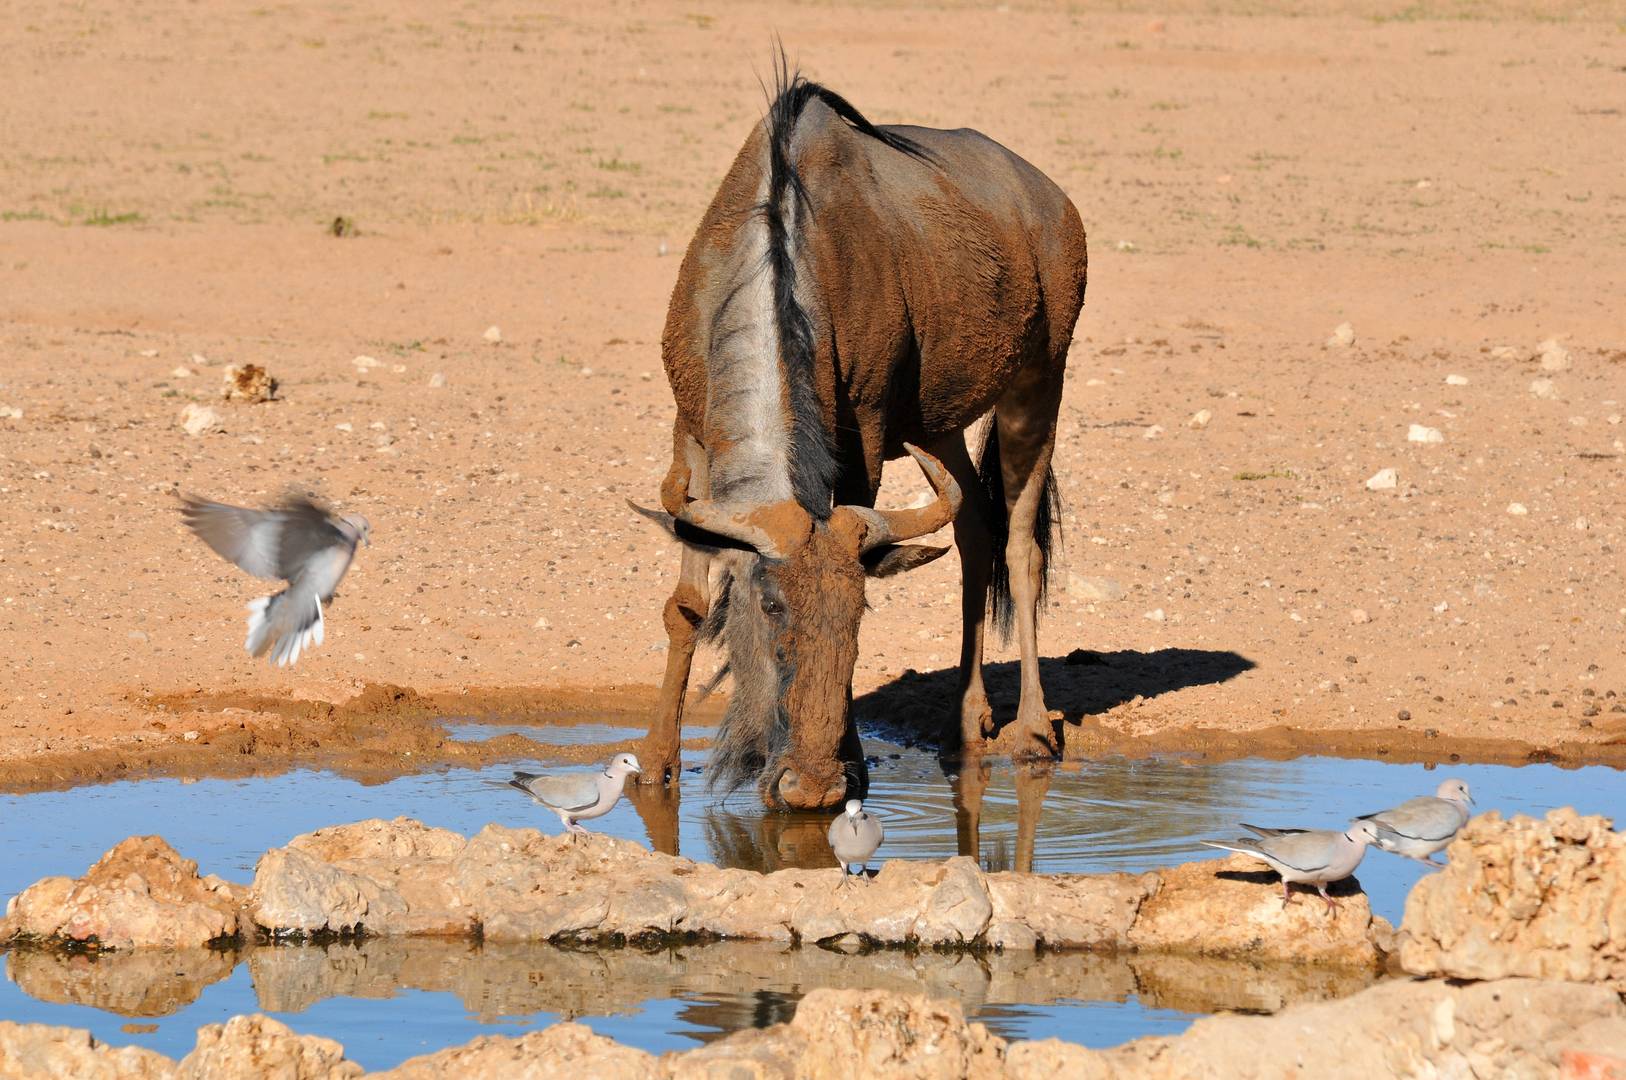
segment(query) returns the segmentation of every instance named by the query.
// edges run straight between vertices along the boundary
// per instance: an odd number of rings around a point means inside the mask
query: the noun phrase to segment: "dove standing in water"
[[[518,772],[507,782],[487,781],[497,786],[512,787],[526,794],[539,804],[556,813],[572,837],[589,832],[578,822],[600,817],[609,812],[620,799],[628,775],[642,772],[637,759],[631,753],[621,753],[613,757],[604,768],[594,773],[551,776]]]
[[[878,818],[864,810],[861,800],[853,799],[845,803],[845,812],[834,820],[828,830],[828,839],[842,869],[842,877],[837,887],[846,886],[852,867],[857,867],[857,873],[868,882],[865,872],[866,865],[884,839],[884,830]]]
[[[1244,824],[1243,827],[1260,834],[1260,839],[1243,838],[1232,841],[1201,841],[1204,845],[1248,855],[1263,861],[1280,874],[1283,885],[1283,908],[1292,900],[1291,883],[1314,885],[1331,913],[1339,904],[1327,893],[1326,884],[1350,877],[1361,862],[1367,846],[1377,842],[1379,828],[1370,821],[1356,821],[1345,831],[1267,829]]]
[[[352,562],[358,543],[370,545],[370,525],[363,516],[352,514],[337,516],[303,496],[290,495],[280,507],[264,510],[239,507],[183,496],[181,512],[186,525],[218,554],[258,578],[287,581],[287,587],[279,593],[251,601],[245,649],[257,658],[269,652],[273,663],[283,667],[295,663],[301,652],[324,641],[323,603],[331,600]]]
[[[1467,783],[1459,779],[1446,779],[1438,788],[1435,796],[1414,798],[1388,810],[1362,816],[1356,820],[1369,821],[1378,827],[1376,843],[1382,850],[1402,855],[1435,867],[1442,866],[1431,857],[1449,845],[1471,816],[1469,808],[1473,803]]]

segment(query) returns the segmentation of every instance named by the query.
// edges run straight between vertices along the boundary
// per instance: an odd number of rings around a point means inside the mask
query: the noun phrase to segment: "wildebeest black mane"
[[[767,258],[772,272],[776,327],[792,416],[789,465],[792,488],[799,503],[818,521],[830,517],[837,466],[813,383],[814,341],[811,320],[797,298],[795,246],[808,204],[806,189],[790,154],[796,123],[806,105],[815,99],[826,105],[853,129],[911,157],[930,162],[930,153],[910,139],[878,129],[842,96],[792,70],[782,49],[776,55],[774,93],[766,118],[770,160],[768,192],[761,209],[769,234]]]

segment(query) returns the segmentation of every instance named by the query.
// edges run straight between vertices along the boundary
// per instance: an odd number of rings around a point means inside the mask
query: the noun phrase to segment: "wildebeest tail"
[[[997,424],[990,416],[985,429],[978,468],[979,484],[984,500],[992,547],[990,606],[994,627],[1003,638],[1008,638],[1014,619],[1014,608],[1010,586],[1010,573],[1006,558],[1006,549],[1009,533],[1009,517],[1004,488]],[[1053,470],[1047,464],[1042,493],[1035,520],[1034,533],[1040,556],[1040,572],[1038,601],[1041,611],[1047,596],[1052,547],[1055,541],[1061,517],[1060,497]]]

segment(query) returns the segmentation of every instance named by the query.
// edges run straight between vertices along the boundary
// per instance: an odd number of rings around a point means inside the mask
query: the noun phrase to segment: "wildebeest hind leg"
[[[976,469],[968,454],[962,434],[957,433],[936,442],[928,448],[946,466],[962,491],[962,502],[954,521],[954,539],[961,565],[962,579],[962,645],[959,670],[959,729],[962,748],[968,752],[977,752],[984,737],[992,732],[992,715],[984,685],[982,668],[985,628],[993,554],[991,536]]]
[[[1020,657],[1020,699],[1016,721],[1019,738],[1013,753],[1053,755],[1057,749],[1056,735],[1046,705],[1040,678],[1037,639],[1037,616],[1045,569],[1045,552],[1036,531],[1045,501],[1060,398],[1061,370],[1052,374],[1028,368],[1007,391],[995,409],[1008,527],[1005,556]]]

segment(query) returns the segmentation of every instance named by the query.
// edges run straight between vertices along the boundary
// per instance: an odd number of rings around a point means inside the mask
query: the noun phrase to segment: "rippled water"
[[[1149,970],[1150,960],[1133,958],[1051,979],[1037,969],[1009,979],[975,958],[888,958],[826,961],[823,949],[786,955],[770,946],[746,945],[743,955],[698,949],[656,954],[494,950],[464,943],[400,946],[372,943],[359,950],[258,950],[244,963],[203,957],[201,979],[118,976],[124,958],[8,956],[0,1016],[90,1027],[113,1044],[138,1041],[179,1055],[190,1047],[194,1027],[244,1011],[269,1010],[297,1028],[341,1039],[370,1068],[466,1040],[480,1031],[510,1030],[576,1016],[620,1040],[656,1051],[692,1044],[733,1029],[783,1019],[805,990],[816,985],[892,985],[877,973],[904,964],[919,988],[942,985],[1003,1034],[1113,1044],[1144,1034],[1179,1030],[1193,1014],[1218,1008],[1270,1008],[1321,989],[1280,988],[1255,968]],[[1238,823],[1327,827],[1433,789],[1447,774],[1468,780],[1482,809],[1539,814],[1562,804],[1608,814],[1626,805],[1626,774],[1604,767],[1424,766],[1313,758],[1288,761],[1104,760],[1049,770],[997,763],[947,776],[933,755],[871,741],[871,807],[887,825],[882,858],[936,858],[973,851],[986,868],[1058,872],[1128,871],[1219,855],[1197,841],[1234,835]],[[106,849],[130,834],[159,833],[208,872],[247,882],[261,852],[317,827],[372,817],[406,816],[471,835],[488,822],[558,831],[558,822],[518,794],[483,783],[544,762],[409,776],[371,785],[310,771],[242,780],[147,780],[0,799],[0,898],[50,874],[78,875]],[[677,791],[640,793],[589,827],[702,860],[761,869],[834,865],[824,837],[829,817],[766,813],[750,791],[724,798],[704,792],[700,754],[689,753]],[[1398,923],[1406,891],[1427,870],[1412,862],[1373,851],[1357,873],[1378,912]],[[156,1032],[123,1032],[131,1006],[123,986],[149,987],[169,1009]],[[631,737],[621,728],[590,725],[513,728],[557,746]],[[719,964],[750,976],[710,981]],[[285,987],[296,983],[309,991],[295,1006]],[[504,729],[485,724],[469,734],[486,738]]]

